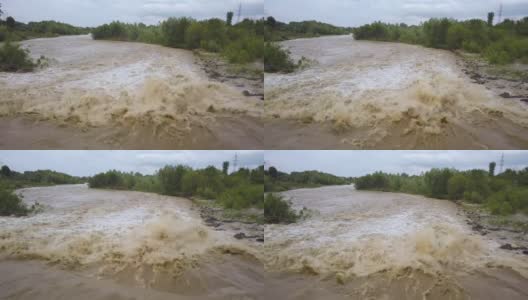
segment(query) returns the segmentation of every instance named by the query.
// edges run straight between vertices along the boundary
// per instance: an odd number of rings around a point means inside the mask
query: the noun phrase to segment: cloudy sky
[[[265,151],[265,159],[266,167],[273,166],[285,172],[309,170],[317,170],[342,176],[359,176],[378,171],[397,173],[405,172],[409,174],[417,174],[435,167],[443,167],[456,168],[460,170],[475,169],[487,169],[489,162],[495,161],[498,168],[501,156],[504,152],[504,168],[520,169],[528,166],[528,151]]]
[[[12,169],[20,172],[30,170],[49,169],[77,176],[88,176],[112,169],[129,172],[140,172],[144,174],[151,174],[160,168],[168,164],[181,164],[197,168],[201,168],[213,165],[220,169],[223,161],[233,161],[236,152],[238,159],[238,166],[253,168],[263,164],[263,151],[0,151],[0,165],[7,165]]]
[[[497,17],[501,1],[503,5],[503,18],[518,19],[528,15],[528,0],[265,0],[265,11],[267,15],[271,15],[281,21],[317,20],[341,26],[356,26],[380,20],[386,22],[397,23],[404,22],[408,24],[417,24],[432,17],[449,17],[459,19],[486,18],[488,12],[494,11]]]
[[[258,18],[264,16],[264,0],[0,0],[5,14],[13,16],[17,20],[24,22],[47,20],[51,19],[79,26],[96,26],[116,20],[127,22],[142,22],[148,24],[156,24],[160,21],[169,17],[189,16],[199,19],[216,17],[225,18],[227,11],[235,11],[235,22],[239,4],[242,4],[242,18]]]

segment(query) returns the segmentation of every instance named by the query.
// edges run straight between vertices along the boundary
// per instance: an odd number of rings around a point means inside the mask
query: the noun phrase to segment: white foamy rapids
[[[32,188],[19,191],[29,205],[37,201],[45,207],[43,212],[27,217],[18,218],[8,217],[0,217],[0,254],[15,258],[29,258],[42,259],[71,267],[101,267],[102,273],[115,273],[126,269],[143,270],[147,269],[172,273],[176,276],[188,268],[225,252],[240,253],[255,257],[258,255],[256,249],[235,240],[230,233],[212,231],[203,225],[200,218],[190,209],[191,203],[186,199],[134,192],[94,190],[84,185],[73,185],[42,188]]]
[[[519,101],[496,97],[482,85],[471,83],[456,64],[456,56],[450,52],[405,44],[356,41],[350,36],[339,36],[287,41],[282,44],[291,50],[295,59],[304,56],[316,62],[305,69],[289,74],[266,74],[265,83],[266,102],[265,113],[267,117],[279,117],[287,119],[309,119],[318,122],[332,122],[340,128],[347,127],[370,127],[375,135],[381,134],[400,122],[406,122],[405,134],[422,132],[427,134],[436,135],[446,133],[449,124],[476,124],[504,118],[521,127],[527,127],[528,108]]]
[[[307,219],[295,224],[265,226],[265,241],[266,265],[269,270],[290,271],[336,277],[340,280],[384,272],[399,274],[405,269],[419,270],[428,274],[469,273],[488,266],[507,267],[514,269],[524,276],[528,276],[528,262],[525,258],[502,252],[496,242],[474,234],[457,213],[455,205],[451,202],[401,194],[355,191],[351,185],[313,189],[296,190],[283,193],[286,198],[291,199],[295,208],[305,207],[313,211],[313,215]]]
[[[2,93],[0,100],[0,115],[5,116],[29,115],[39,119],[71,123],[81,126],[97,126],[118,123],[150,123],[156,125],[180,122],[186,123],[199,122],[204,118],[214,116],[213,112],[222,111],[246,114],[252,116],[260,116],[262,101],[249,101],[234,88],[227,85],[210,81],[194,62],[193,54],[189,51],[136,43],[93,41],[89,35],[48,39],[37,39],[23,42],[24,47],[28,48],[35,57],[42,55],[50,58],[50,66],[34,73],[16,74],[0,73],[0,86]],[[181,130],[182,125],[178,124],[174,131]]]

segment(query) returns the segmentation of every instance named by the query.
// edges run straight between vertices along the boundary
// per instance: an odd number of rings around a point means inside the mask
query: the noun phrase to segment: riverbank
[[[481,205],[468,203],[459,200],[457,203],[458,210],[457,214],[466,217],[466,222],[476,234],[490,238],[496,241],[500,245],[500,249],[512,251],[518,254],[528,255],[528,216],[521,213],[508,216],[493,215],[485,208]]]

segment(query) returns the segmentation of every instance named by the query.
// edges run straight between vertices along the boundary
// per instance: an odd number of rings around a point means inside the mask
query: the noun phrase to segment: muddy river
[[[0,148],[124,148],[128,149],[161,148],[258,148],[262,142],[262,126],[259,120],[262,109],[262,101],[253,97],[245,97],[240,89],[235,86],[211,80],[199,66],[191,51],[138,43],[95,41],[89,35],[30,40],[22,42],[23,47],[31,51],[31,56],[36,59],[43,55],[48,59],[49,66],[32,73],[0,73],[0,131],[5,138]]]
[[[453,202],[429,199],[421,196],[390,193],[356,191],[353,186],[334,186],[325,188],[295,190],[282,193],[284,197],[291,200],[295,209],[308,208],[311,212],[311,216],[300,222],[288,225],[267,225],[265,229],[265,266],[277,288],[284,295],[284,299],[492,299],[526,299],[528,295],[528,256],[500,249],[500,241],[474,233],[466,223],[466,219]]]
[[[307,58],[310,62],[306,67],[290,74],[265,74],[265,89],[266,143],[270,148],[293,149],[317,148],[420,149],[500,149],[526,147],[528,143],[527,127],[528,105],[518,99],[506,99],[498,95],[505,92],[512,94],[520,91],[527,95],[528,84],[520,82],[508,82],[500,89],[474,83],[464,72],[460,58],[451,52],[407,44],[361,41],[355,41],[352,36],[331,36],[311,39],[301,39],[282,42],[282,46],[290,50],[294,59]]]
[[[43,206],[43,211],[32,216],[19,218],[0,217],[0,299],[210,299],[259,299],[263,288],[264,274],[259,243],[248,240],[235,240],[233,232],[212,230],[204,225],[198,213],[187,199],[135,192],[110,191],[89,189],[85,184],[18,190],[28,204],[39,203]]]

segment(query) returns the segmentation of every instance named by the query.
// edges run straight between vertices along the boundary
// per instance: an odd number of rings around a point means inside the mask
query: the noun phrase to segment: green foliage
[[[242,168],[236,172],[228,174],[212,166],[202,169],[193,170],[189,167],[179,165],[175,166],[166,166],[153,175],[144,175],[137,173],[126,173],[113,170],[95,175],[89,179],[90,188],[105,188],[123,190],[132,190],[158,193],[167,195],[191,197],[196,196],[210,200],[218,200],[224,207],[234,209],[242,209],[250,207],[262,208],[263,204],[263,194],[264,170],[263,166],[251,170]]]
[[[528,62],[528,17],[518,21],[507,20],[492,27],[493,15],[488,15],[488,22],[476,19],[464,21],[458,21],[450,19],[431,19],[417,26],[408,26],[404,24],[391,24],[376,22],[358,27],[353,29],[354,37],[359,40],[363,39],[383,41],[399,42],[422,45],[428,47],[453,50],[461,49],[473,53],[482,53],[491,64],[508,64],[517,61]]]
[[[24,216],[28,214],[30,210],[27,207],[18,196],[11,191],[4,189],[0,189],[0,216],[9,216],[13,215],[16,216]]]
[[[282,196],[270,193],[265,196],[264,203],[264,215],[265,223],[271,224],[284,223],[288,224],[296,222],[299,217],[291,207],[291,205],[288,201],[284,200]]]
[[[21,48],[18,44],[14,44],[7,41],[0,49],[0,72],[28,72],[33,70],[36,66],[29,56],[29,51]]]
[[[201,48],[210,52],[220,53],[227,58],[229,62],[243,64],[252,62],[263,58],[263,20],[254,21],[247,19],[234,25],[219,19],[212,19],[200,21],[189,18],[170,18],[155,26],[147,26],[143,24],[129,24],[118,22],[114,22],[100,26],[92,30],[93,39],[102,39],[160,44],[170,47],[189,49],[196,49]]]
[[[317,171],[292,172],[291,174],[280,172],[274,167],[270,167],[264,174],[264,190],[267,192],[279,192],[298,188],[317,187],[328,185],[344,185],[350,183],[349,179]]]
[[[299,38],[317,37],[327,35],[341,35],[350,33],[350,28],[339,27],[328,24],[315,21],[289,22],[288,24],[280,22],[269,16],[264,23],[264,33],[265,41],[269,42],[274,41],[280,41]]]
[[[499,175],[494,175],[495,163],[490,163],[488,170],[479,170],[457,171],[453,169],[434,169],[417,176],[409,176],[405,174],[390,174],[378,172],[360,177],[355,179],[355,185],[357,189],[412,193],[440,199],[463,200],[469,202],[483,204],[494,214],[506,215],[518,212],[528,212],[528,168],[517,171],[509,169]]]
[[[269,73],[280,72],[289,73],[294,71],[297,66],[290,57],[290,51],[282,49],[279,45],[272,43],[266,43],[264,47],[264,68],[265,72],[271,72]]]

